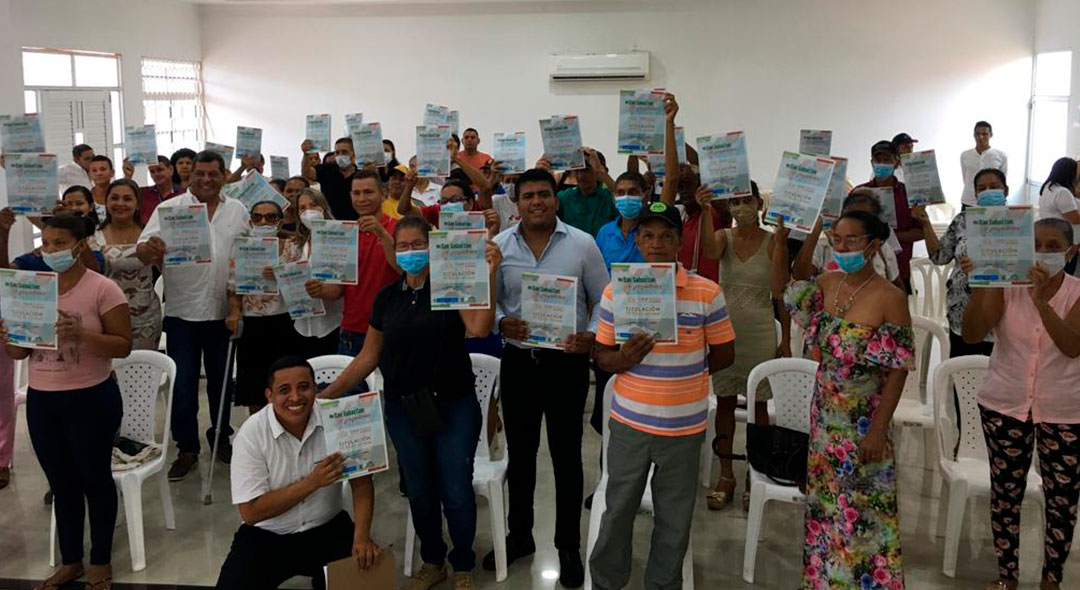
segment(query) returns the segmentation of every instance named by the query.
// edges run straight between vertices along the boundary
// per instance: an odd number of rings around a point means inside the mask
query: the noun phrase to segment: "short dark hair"
[[[106,204],[108,197],[116,187],[125,187],[132,190],[135,200],[135,209],[133,217],[133,222],[141,228],[143,225],[141,219],[141,208],[140,189],[137,183],[129,179],[123,178],[112,181],[109,185],[106,192]],[[101,229],[113,222],[111,215],[106,208],[105,219],[100,222]],[[96,207],[90,210],[96,220]]]
[[[380,175],[377,171],[365,169],[358,170],[352,175],[349,186],[351,191],[353,183],[358,180],[370,179],[374,180],[380,192],[385,195],[386,189]]]
[[[479,134],[477,130],[475,128],[469,127],[470,128],[466,128],[462,133],[463,136],[463,134],[471,131],[475,133],[479,136]]]
[[[88,151],[93,151],[93,147],[89,145],[84,143],[83,144],[79,144],[73,147],[72,150],[73,159],[77,159],[84,153]]]
[[[268,183],[274,186],[281,192],[283,192],[286,184],[286,180],[278,178],[273,178],[268,181]]]
[[[254,211],[255,208],[261,205],[272,205],[280,218],[284,214],[281,206],[277,202],[269,200],[264,200],[255,203],[252,205],[250,211]]]
[[[315,377],[315,373],[313,368],[308,361],[298,356],[293,355],[289,355],[280,358],[273,362],[268,369],[267,374],[267,388],[272,388],[275,376],[277,372],[293,368],[302,367],[307,368],[310,373],[314,385]]]
[[[1066,242],[1070,245],[1074,243],[1074,234],[1072,225],[1068,221],[1058,218],[1044,218],[1039,220],[1035,224],[1036,227],[1043,226],[1058,230],[1066,238]]]
[[[168,166],[173,166],[171,160],[167,157],[163,155],[158,155],[158,164]]]
[[[973,179],[973,185],[977,185],[980,177],[984,175],[989,174],[996,176],[1007,189],[1007,181],[1005,173],[996,168],[985,168],[976,173]]]
[[[351,137],[342,137],[337,139],[334,143],[335,146],[340,143],[344,143],[348,144],[350,148],[354,147],[353,141]]]
[[[87,202],[92,203],[93,199],[92,193],[87,187],[80,185],[73,185],[64,190],[62,194],[62,199],[68,195],[72,193],[77,192],[81,193],[86,198]]]
[[[992,126],[990,123],[984,120],[979,120],[981,121],[976,122],[974,126],[974,131],[981,127],[987,128],[990,133],[993,134]]]
[[[174,152],[169,159],[172,166],[175,168],[179,160],[186,158],[194,161],[195,156],[197,155],[195,151],[188,148],[181,148]],[[182,180],[179,175],[174,169],[173,180],[174,184],[179,184]]]
[[[528,170],[521,174],[515,179],[514,183],[515,195],[521,195],[520,186],[527,182],[545,182],[550,184],[553,193],[557,193],[558,184],[555,178],[549,171],[538,168],[534,168]]]
[[[303,184],[305,188],[310,188],[311,184],[309,180],[302,176],[291,176],[286,182],[290,182],[295,180],[299,181]]]
[[[408,229],[417,229],[421,230],[426,239],[428,236],[432,226],[422,216],[414,215],[408,215],[397,221],[393,234],[396,240],[398,234],[401,230]]]
[[[890,231],[889,226],[877,216],[864,211],[848,211],[842,213],[838,221],[845,219],[853,219],[859,222],[863,225],[865,233],[870,239],[876,239],[883,242],[888,238]]]
[[[475,196],[470,185],[456,178],[450,178],[444,183],[443,188],[444,189],[448,187],[454,187],[458,188],[462,191],[465,198],[470,200],[475,199]]]
[[[43,219],[43,224],[45,228],[59,229],[68,231],[74,236],[76,240],[81,240],[92,234],[95,228],[93,220],[83,216],[73,215],[69,214],[65,215],[54,215]]]
[[[223,158],[219,153],[213,151],[205,150],[200,152],[194,157],[193,161],[195,164],[200,163],[217,163],[220,169],[223,174],[227,171],[227,167]]]
[[[841,212],[853,206],[862,205],[867,205],[873,210],[875,215],[880,216],[883,212],[882,205],[879,199],[873,193],[870,189],[864,188],[856,188],[846,196],[842,203]]]
[[[108,157],[104,155],[96,155],[91,159],[91,163],[98,162],[107,162],[111,170],[114,168],[112,160]]]
[[[648,184],[644,176],[636,171],[628,170],[619,175],[615,180],[615,184],[625,181],[634,182],[644,193],[648,188]]]

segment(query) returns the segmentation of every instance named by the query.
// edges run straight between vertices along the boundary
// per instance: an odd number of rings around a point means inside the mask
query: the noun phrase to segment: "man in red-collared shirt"
[[[139,211],[141,224],[145,226],[153,212],[160,203],[170,198],[183,193],[173,182],[174,167],[168,157],[158,155],[158,162],[149,166],[149,171],[154,185],[140,188],[139,197]]]
[[[331,300],[344,296],[344,312],[341,326],[338,353],[355,357],[362,349],[375,296],[382,288],[398,279],[401,271],[396,264],[393,234],[397,222],[382,212],[382,204],[387,192],[377,171],[363,169],[356,172],[351,179],[350,197],[352,206],[359,217],[358,260],[358,285],[331,285],[316,281],[309,281],[307,285],[308,294],[313,297]]]
[[[907,199],[906,186],[896,178],[895,173],[899,160],[899,156],[891,141],[883,140],[872,145],[871,154],[874,176],[870,181],[856,187],[883,188],[892,188],[893,198],[897,222],[894,233],[900,244],[902,250],[896,253],[900,278],[910,294],[910,263],[913,253],[913,244],[924,239],[922,226],[912,215]]]

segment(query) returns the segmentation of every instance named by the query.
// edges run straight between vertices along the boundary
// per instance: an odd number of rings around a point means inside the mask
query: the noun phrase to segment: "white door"
[[[40,90],[39,95],[39,109],[44,127],[43,131],[47,151],[57,154],[59,165],[72,162],[71,147],[83,143],[90,145],[96,154],[108,155],[112,153],[112,113],[110,92],[106,90]]]

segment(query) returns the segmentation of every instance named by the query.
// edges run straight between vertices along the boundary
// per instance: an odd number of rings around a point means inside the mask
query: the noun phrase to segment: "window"
[[[145,124],[155,124],[159,154],[168,156],[180,148],[201,149],[204,136],[204,125],[201,78],[201,68],[200,63],[147,58],[143,58],[141,63],[142,83],[144,95],[144,112]]]
[[[1057,159],[1066,155],[1072,63],[1072,51],[1040,53],[1036,56],[1029,126],[1029,152],[1027,176],[1028,182],[1029,202],[1037,202],[1039,188],[1049,175],[1051,167]]]

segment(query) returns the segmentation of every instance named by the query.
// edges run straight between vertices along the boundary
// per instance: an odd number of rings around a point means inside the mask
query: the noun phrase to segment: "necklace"
[[[842,306],[839,302],[841,288],[846,284],[847,274],[839,285],[834,295],[834,307],[837,311],[837,315],[842,318],[851,308],[857,294],[874,278],[874,274],[872,273],[858,286],[854,290]]]

